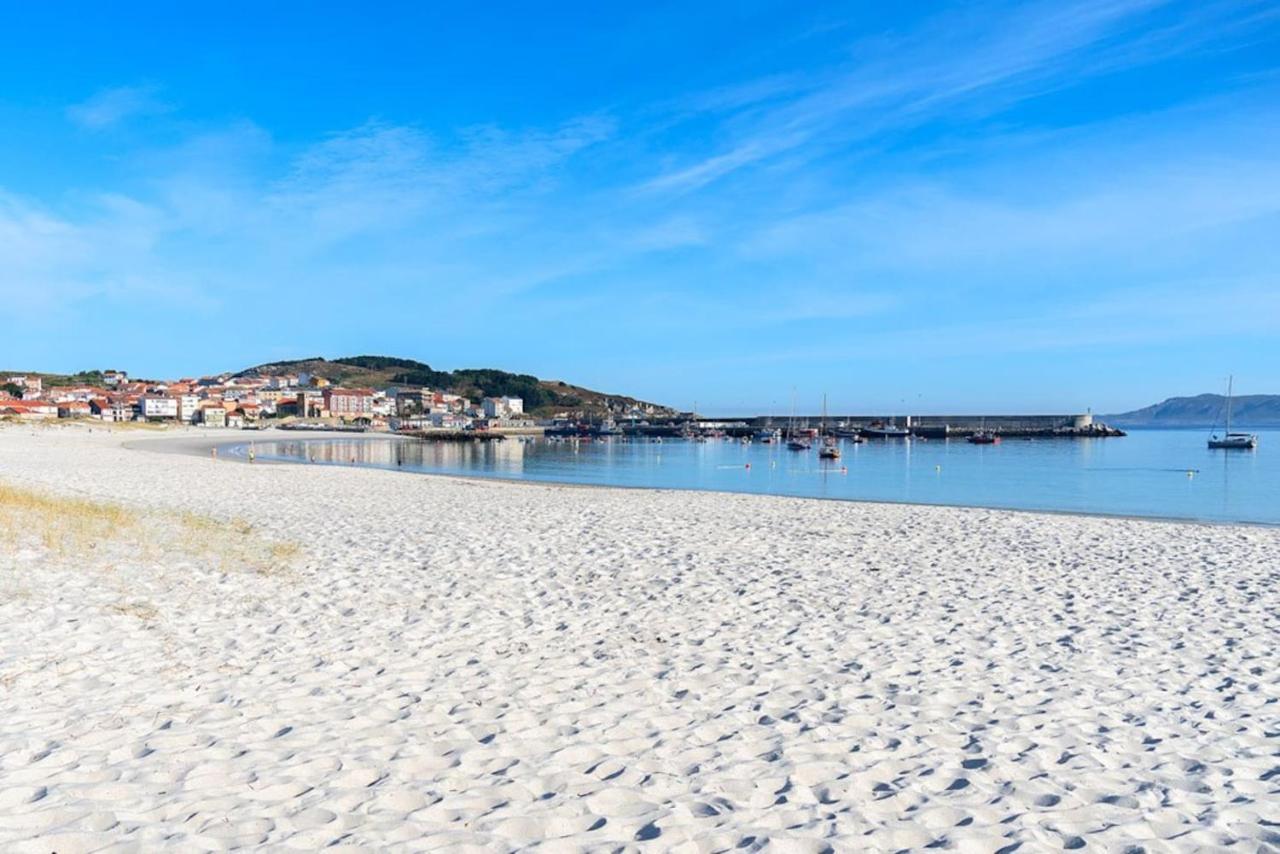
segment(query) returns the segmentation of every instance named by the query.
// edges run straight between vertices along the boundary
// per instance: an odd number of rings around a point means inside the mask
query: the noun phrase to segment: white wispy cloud
[[[988,115],[1023,100],[1077,84],[1088,78],[1156,62],[1203,46],[1221,49],[1222,41],[1258,25],[1266,12],[1253,4],[1210,3],[1192,12],[1193,22],[1132,33],[1169,0],[1081,0],[1065,3],[975,5],[939,16],[917,30],[905,34],[864,40],[853,47],[856,59],[843,68],[818,71],[804,77],[773,76],[688,98],[687,103],[730,113],[710,137],[709,151],[690,161],[670,167],[641,183],[640,191],[689,193],[750,167],[786,156],[796,168],[853,143],[874,145],[877,137],[920,125],[940,115]]]
[[[122,86],[101,90],[86,100],[68,107],[65,113],[73,122],[90,130],[102,130],[118,125],[126,120],[137,116],[152,115],[168,111],[171,107],[160,99],[155,86]]]

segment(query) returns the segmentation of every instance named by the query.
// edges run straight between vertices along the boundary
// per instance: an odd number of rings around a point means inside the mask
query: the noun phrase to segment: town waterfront
[[[815,452],[791,452],[783,445],[722,441],[554,441],[546,439],[457,444],[365,436],[349,439],[303,439],[252,443],[255,459],[399,469],[403,471],[605,486],[707,490],[848,500],[902,502],[1280,525],[1280,431],[1261,431],[1259,450],[1248,452],[1207,450],[1204,430],[1135,430],[1122,439],[1008,440],[993,446],[972,445],[962,440],[844,442],[841,460],[820,461]],[[247,458],[250,442],[223,452]]]

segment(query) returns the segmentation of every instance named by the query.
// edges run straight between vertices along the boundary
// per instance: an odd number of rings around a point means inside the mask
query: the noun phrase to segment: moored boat
[[[1251,450],[1257,447],[1258,442],[1256,434],[1237,432],[1232,432],[1231,427],[1233,388],[1233,377],[1229,377],[1225,411],[1225,422],[1223,435],[1219,436],[1215,430],[1211,435],[1208,441],[1208,448],[1213,449],[1226,449]]]
[[[868,425],[862,429],[862,434],[870,438],[897,439],[903,439],[911,437],[909,428],[904,427],[900,427],[891,422]]]
[[[1000,443],[1000,436],[994,431],[988,430],[985,425],[985,417],[983,417],[979,430],[967,437],[967,441],[972,444],[989,445]]]
[[[793,388],[791,414],[788,420],[787,435],[787,446],[789,450],[796,451],[807,451],[812,447],[807,438],[797,433],[795,426],[795,393]]]
[[[822,443],[819,449],[818,455],[820,459],[839,459],[841,452],[837,439],[833,436],[827,434],[826,426],[827,408],[827,398],[825,393],[823,397],[822,418],[820,424],[819,433],[822,437]]]

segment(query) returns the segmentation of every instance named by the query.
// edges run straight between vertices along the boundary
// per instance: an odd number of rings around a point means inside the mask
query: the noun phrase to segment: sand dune
[[[0,844],[3,851],[218,850],[239,847],[503,851],[537,846],[544,850],[835,851],[1261,850],[1280,844],[1280,530],[970,510],[467,481],[349,468],[248,464],[122,448],[120,434],[72,429],[0,428],[0,483],[156,512],[246,519],[262,542],[298,544],[268,566],[213,560],[207,549],[140,549],[127,537],[103,537],[89,548],[58,548],[26,530],[12,531],[0,558]]]

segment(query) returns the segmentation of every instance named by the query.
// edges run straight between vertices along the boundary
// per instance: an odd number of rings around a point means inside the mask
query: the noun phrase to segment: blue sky
[[[917,4],[732,3],[560,4],[380,4],[375,12],[314,4],[8,4],[0,47],[0,291],[8,315],[0,336],[0,368],[57,370],[120,366],[140,375],[195,375],[291,357],[377,353],[414,357],[441,368],[502,367],[709,411],[785,409],[793,391],[813,409],[825,391],[834,410],[1114,410],[1220,387],[1232,371],[1242,392],[1280,392],[1280,6],[1272,3],[1101,2]]]

